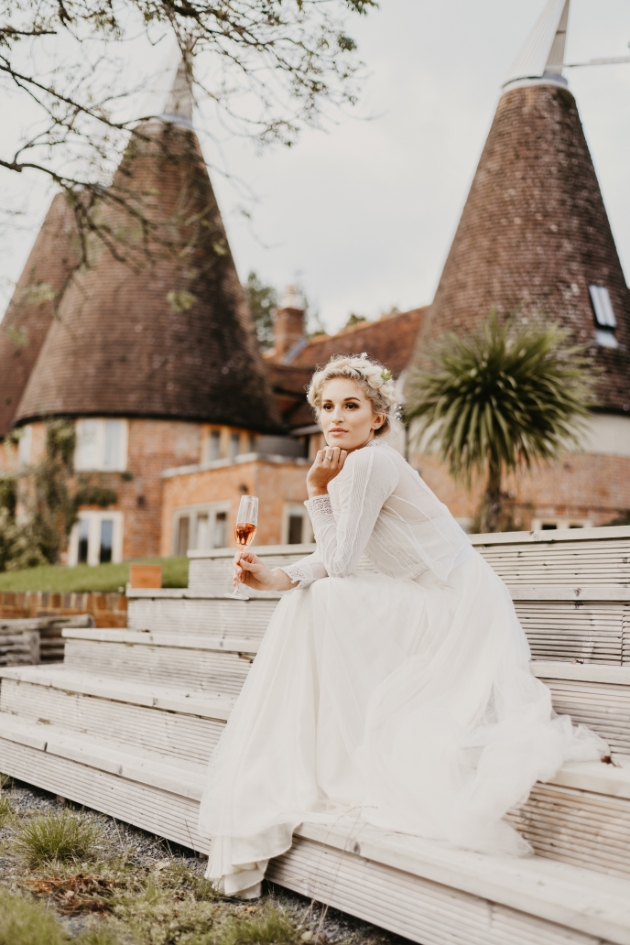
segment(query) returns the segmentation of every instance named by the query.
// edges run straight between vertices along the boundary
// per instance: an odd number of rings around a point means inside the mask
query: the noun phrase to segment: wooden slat
[[[180,758],[206,764],[224,728],[225,722],[196,716],[138,706],[124,700],[124,688],[119,685],[115,700],[74,693],[5,678],[2,684],[0,710],[34,722],[44,722],[88,734],[94,738],[112,739],[142,748],[167,754],[175,759]]]
[[[67,640],[65,663],[71,669],[83,670],[88,673],[97,667],[99,674],[106,674],[119,678],[166,686],[191,688],[219,696],[224,695],[233,696],[239,693],[247,674],[251,659],[232,653],[161,646],[99,642],[80,640]]]

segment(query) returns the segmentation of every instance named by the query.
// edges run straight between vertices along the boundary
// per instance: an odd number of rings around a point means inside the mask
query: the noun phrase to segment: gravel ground
[[[80,812],[99,827],[102,839],[99,863],[113,862],[122,857],[127,866],[140,877],[154,876],[168,868],[185,869],[185,876],[203,878],[206,860],[175,844],[101,814],[67,803],[49,793],[17,781],[12,781],[4,789],[1,795],[10,799],[14,817],[0,829],[0,884],[14,893],[29,892],[34,882],[55,872],[55,865],[34,870],[26,867],[14,848],[16,827],[37,815],[59,812],[65,807]],[[405,945],[408,941],[272,884],[266,883],[262,900],[256,900],[255,907],[271,902],[288,912],[298,928],[297,943],[321,945]],[[80,913],[73,915],[59,915],[59,919],[72,937],[94,927],[95,915]],[[215,910],[225,910],[231,916],[254,912],[251,902],[246,904],[237,900],[218,899]],[[58,912],[56,901],[49,895],[47,902]],[[79,864],[79,875],[86,870],[86,864]],[[14,945],[30,945],[25,941]],[[66,865],[64,875],[69,873]]]

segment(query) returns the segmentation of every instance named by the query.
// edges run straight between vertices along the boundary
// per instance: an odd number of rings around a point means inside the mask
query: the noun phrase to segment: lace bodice
[[[343,577],[353,573],[364,553],[377,571],[396,578],[414,578],[426,570],[432,571],[438,579],[445,580],[456,562],[472,550],[467,537],[450,513],[402,456],[384,442],[372,441],[368,446],[350,454],[341,473],[329,483],[329,494],[306,501],[318,548],[314,554],[282,569],[300,589],[323,577]]]

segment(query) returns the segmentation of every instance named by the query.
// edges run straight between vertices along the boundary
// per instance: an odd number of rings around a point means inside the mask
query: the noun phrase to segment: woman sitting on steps
[[[234,579],[258,590],[288,591],[273,614],[260,650],[210,764],[200,811],[200,833],[213,839],[206,876],[226,895],[258,897],[268,860],[290,849],[293,831],[301,822],[359,823],[492,853],[530,853],[529,844],[502,818],[511,807],[524,803],[535,781],[551,779],[565,760],[595,760],[608,751],[604,742],[588,730],[552,713],[550,690],[529,671],[529,646],[504,583],[472,546],[454,518],[401,455],[383,441],[397,409],[394,384],[382,366],[362,357],[338,357],[313,376],[308,395],[327,443],[307,473],[308,505],[318,551],[289,567],[270,570],[253,552],[242,551],[235,556]]]

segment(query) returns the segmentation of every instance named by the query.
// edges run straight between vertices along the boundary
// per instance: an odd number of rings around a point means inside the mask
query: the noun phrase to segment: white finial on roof
[[[161,120],[176,124],[192,127],[193,102],[192,87],[192,78],[190,66],[181,56],[171,89],[168,94],[162,114],[159,116]]]
[[[570,0],[549,0],[529,36],[521,52],[509,73],[503,86],[504,90],[536,84],[549,84],[565,87],[569,84],[561,74],[564,57]]]

